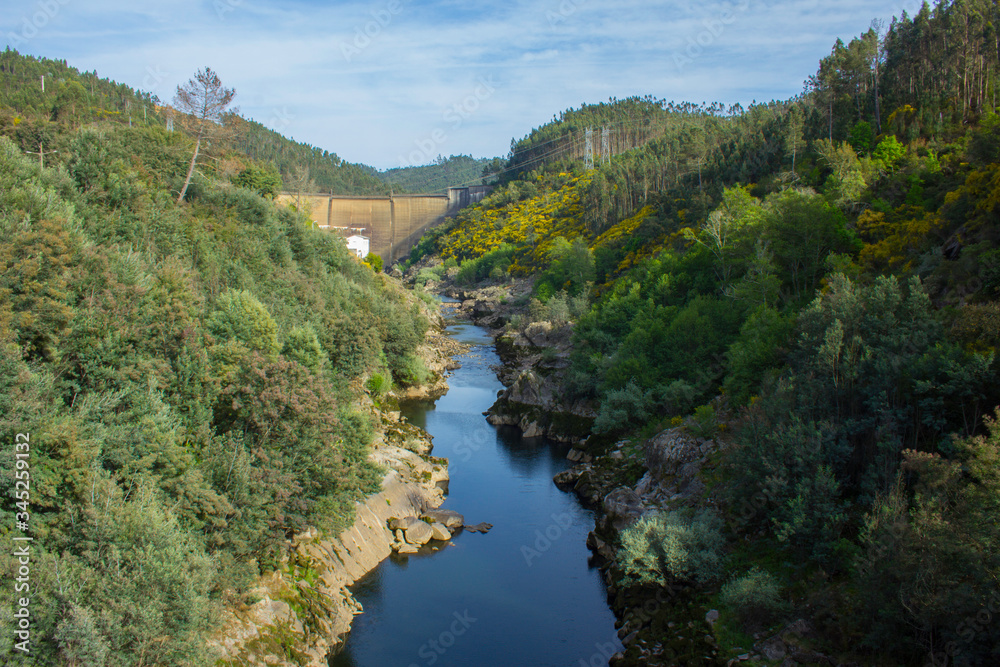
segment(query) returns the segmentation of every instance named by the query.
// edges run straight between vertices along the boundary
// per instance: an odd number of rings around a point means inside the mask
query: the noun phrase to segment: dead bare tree
[[[174,99],[175,107],[192,118],[196,126],[196,145],[183,186],[176,202],[183,201],[194,171],[198,156],[201,142],[212,125],[216,125],[234,97],[236,90],[223,87],[216,73],[207,67],[197,72],[184,86],[178,86]]]

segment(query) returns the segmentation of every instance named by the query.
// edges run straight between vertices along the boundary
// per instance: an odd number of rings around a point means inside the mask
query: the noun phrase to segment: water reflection
[[[450,392],[433,403],[411,403],[401,407],[406,418],[434,435],[435,455],[449,458],[450,496],[443,507],[464,513],[467,523],[489,522],[495,526],[488,534],[461,533],[437,552],[387,560],[352,588],[366,612],[356,618],[344,652],[329,661],[334,667],[408,667],[460,665],[576,665],[591,658],[597,640],[619,647],[600,574],[589,565],[585,539],[593,523],[593,513],[581,508],[572,495],[560,492],[552,483],[552,476],[566,467],[566,445],[554,445],[542,439],[523,439],[516,428],[489,426],[482,414],[493,402],[501,386],[492,367],[499,362],[483,329],[468,325],[451,327],[456,338],[475,344],[449,379]]]

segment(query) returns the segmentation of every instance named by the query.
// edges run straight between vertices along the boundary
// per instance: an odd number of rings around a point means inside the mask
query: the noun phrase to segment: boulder
[[[527,425],[522,427],[523,430],[522,437],[527,438],[532,438],[544,436],[544,429],[536,422],[529,422]]]
[[[588,470],[590,466],[574,466],[555,475],[553,478],[554,483],[560,487],[571,487],[575,485],[584,471]]]
[[[587,538],[586,545],[597,554],[610,562],[613,562],[615,554],[613,549],[592,531],[590,531]]]
[[[430,525],[432,531],[433,539],[446,541],[451,538],[451,533],[447,527],[443,524],[438,522],[435,522]]]
[[[642,500],[636,492],[629,488],[617,488],[606,495],[603,501],[603,507],[606,514],[616,525],[623,526],[629,525],[641,517],[644,512]]]
[[[649,472],[647,471],[636,485],[635,490],[638,495],[643,498],[654,495],[659,490],[657,482]]]
[[[523,335],[530,345],[537,347],[548,347],[550,344],[549,337],[553,330],[553,326],[551,322],[545,321],[539,322],[532,322],[523,330]]]
[[[457,512],[452,510],[438,510],[428,510],[421,515],[421,518],[436,522],[443,524],[450,530],[458,530],[464,523],[464,516]]]
[[[397,553],[405,555],[414,554],[419,552],[419,547],[413,544],[403,543],[397,548]]]
[[[425,522],[417,520],[405,530],[405,538],[408,543],[416,545],[423,545],[430,541],[433,537],[433,532],[431,526]]]
[[[389,520],[388,525],[391,530],[401,530],[405,531],[412,525],[419,521],[418,517],[410,516],[408,517],[398,518],[394,517]]]
[[[489,315],[495,312],[498,308],[498,303],[496,300],[489,298],[479,299],[474,302],[472,308],[472,313],[474,317],[481,317]]]
[[[600,480],[590,465],[586,465],[578,476],[573,488],[580,498],[587,502],[596,504],[601,498],[601,487]]]
[[[679,475],[686,464],[696,461],[702,456],[701,448],[698,442],[678,428],[665,430],[647,441],[645,448],[646,465],[656,478],[662,480],[667,477]]]
[[[772,637],[761,644],[757,649],[762,653],[767,660],[774,661],[783,660],[786,656],[787,652],[787,648],[783,641],[776,637]]]

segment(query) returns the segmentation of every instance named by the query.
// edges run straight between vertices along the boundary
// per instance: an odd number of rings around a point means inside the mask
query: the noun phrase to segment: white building
[[[346,241],[348,249],[356,253],[356,254],[360,259],[364,259],[370,252],[370,239],[366,237],[358,235],[354,235],[347,237]]]

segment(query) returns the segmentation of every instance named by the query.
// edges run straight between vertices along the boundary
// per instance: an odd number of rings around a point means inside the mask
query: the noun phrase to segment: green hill
[[[64,164],[68,158],[68,142],[76,128],[96,123],[125,125],[131,127],[164,128],[175,113],[155,96],[99,77],[96,72],[80,72],[63,61],[25,56],[9,48],[0,54],[0,131],[11,138],[23,150],[37,152],[40,144],[46,152],[53,151],[45,158],[54,164]],[[389,188],[372,167],[345,162],[334,153],[291,140],[255,121],[230,113],[223,116],[223,125],[211,145],[203,147],[210,159],[201,167],[202,171],[211,170],[214,177],[229,178],[248,166],[255,165],[278,172],[288,188],[307,187],[322,192],[351,195],[388,194]]]
[[[15,650],[13,614],[0,615],[3,662],[42,665],[208,664],[205,638],[219,623],[224,605],[244,605],[257,576],[278,566],[290,537],[311,525],[332,534],[351,522],[354,500],[378,488],[382,472],[367,460],[374,428],[365,382],[411,384],[426,373],[414,352],[428,324],[418,299],[360,262],[332,235],[312,231],[304,217],[206,168],[198,173],[183,203],[175,201],[195,143],[181,131],[168,132],[153,99],[53,61],[39,61],[7,52],[0,60],[0,439],[7,443],[0,459],[0,476],[11,490],[0,505],[3,534],[12,539],[16,520],[30,527],[31,640],[28,662]],[[218,162],[242,163],[247,155],[217,144],[211,149]],[[0,558],[0,570],[15,573],[21,565],[9,548]],[[22,151],[40,141],[47,152],[45,167]],[[24,493],[14,497],[15,480],[24,480]],[[41,93],[39,70],[51,78]]]
[[[439,157],[433,164],[421,166],[395,168],[381,172],[380,177],[387,183],[405,192],[427,194],[445,191],[448,187],[483,184],[484,170],[494,161],[486,158],[476,159],[466,155],[454,155],[447,158]]]
[[[719,436],[727,446],[707,462],[703,477],[719,524],[676,511],[623,536],[618,568],[619,599],[664,581],[691,584],[690,563],[715,563],[715,570],[699,579],[698,601],[721,612],[723,648],[746,651],[754,632],[776,631],[795,618],[809,618],[821,635],[816,647],[864,664],[994,664],[1000,640],[997,624],[970,622],[1000,596],[998,533],[1000,431],[989,417],[1000,403],[996,352],[1000,341],[1000,117],[996,112],[1000,59],[996,46],[997,2],[940,2],[846,43],[837,42],[799,98],[740,109],[631,98],[569,110],[513,145],[499,189],[423,239],[411,258],[435,252],[459,267],[459,283],[533,275],[536,301],[524,317],[574,321],[571,366],[557,375],[567,401],[590,401],[597,411],[590,448],[626,439],[638,447],[652,434],[681,423],[697,435]],[[718,529],[719,551],[687,552],[680,546],[715,543],[699,533]],[[635,645],[623,664],[646,664]],[[537,373],[552,375],[543,355]]]

